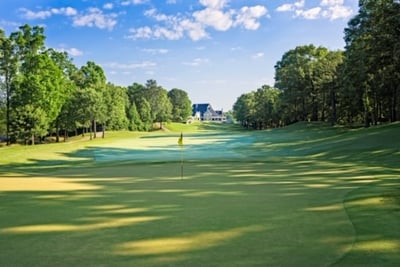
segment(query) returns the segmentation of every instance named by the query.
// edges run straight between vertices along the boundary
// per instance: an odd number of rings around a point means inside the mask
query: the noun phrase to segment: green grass
[[[32,146],[0,147],[0,266],[398,266],[400,262],[400,189],[400,123],[367,129],[330,128],[320,124],[297,124],[286,128],[257,132],[238,130],[235,126],[206,124],[187,125],[167,125],[170,131],[146,133],[117,132],[108,134],[106,138],[90,141],[74,140],[68,143]],[[177,142],[180,132],[184,132],[184,150],[180,151]],[[184,175],[181,179],[181,154],[184,159]]]

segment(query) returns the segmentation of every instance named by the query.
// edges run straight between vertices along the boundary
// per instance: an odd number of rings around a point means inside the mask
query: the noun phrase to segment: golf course
[[[332,127],[323,123],[307,123],[303,122],[281,128],[259,131],[245,130],[235,125],[226,124],[196,123],[189,125],[174,123],[167,124],[164,130],[149,132],[106,132],[106,138],[75,137],[65,142],[29,146],[19,145],[0,147],[0,266],[227,266],[400,266],[400,124],[396,123],[365,128]],[[183,146],[177,145],[182,132]]]

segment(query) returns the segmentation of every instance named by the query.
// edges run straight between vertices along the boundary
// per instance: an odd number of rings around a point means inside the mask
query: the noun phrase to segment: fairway
[[[210,127],[205,130],[184,132],[182,149],[177,143],[180,132],[159,132],[144,134],[112,133],[105,139],[30,147],[0,148],[0,266],[399,266],[400,262],[400,134],[400,123],[368,129],[355,129],[332,128],[319,124],[300,123],[290,127],[265,131],[241,131],[228,126]],[[183,158],[183,177],[180,171]]]

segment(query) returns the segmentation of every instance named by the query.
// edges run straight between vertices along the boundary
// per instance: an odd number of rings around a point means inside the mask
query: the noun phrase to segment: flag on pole
[[[181,134],[178,140],[178,145],[182,148],[180,149],[181,151],[181,179],[183,179],[183,161],[184,163],[183,158],[183,135],[181,131]]]
[[[179,146],[183,146],[183,136],[182,131],[180,137],[178,140],[178,144]]]

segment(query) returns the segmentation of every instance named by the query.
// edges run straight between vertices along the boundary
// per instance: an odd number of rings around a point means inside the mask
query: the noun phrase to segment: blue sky
[[[63,1],[47,0],[24,1],[20,0],[0,0],[0,25],[8,34],[17,30],[19,26],[26,23],[45,27],[46,46],[69,52],[78,68],[88,61],[93,61],[102,66],[109,81],[115,84],[126,86],[135,82],[143,84],[149,79],[154,79],[167,90],[177,88],[186,90],[193,103],[211,103],[215,109],[231,110],[233,104],[241,94],[255,90],[265,84],[274,85],[274,66],[284,53],[297,46],[311,44],[324,46],[332,50],[344,49],[343,31],[351,17],[355,15],[358,9],[358,0],[107,0],[67,0]]]

